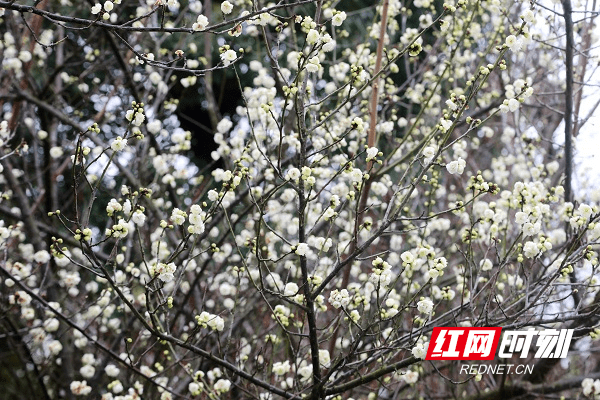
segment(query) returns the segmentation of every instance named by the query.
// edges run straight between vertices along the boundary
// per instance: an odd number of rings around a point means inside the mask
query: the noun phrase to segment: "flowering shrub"
[[[0,348],[17,377],[7,389],[34,398],[171,399],[182,398],[334,399],[383,398],[474,396],[486,391],[506,398],[576,389],[591,397],[600,391],[579,353],[570,353],[571,375],[562,378],[557,359],[536,360],[534,374],[507,378],[505,391],[492,379],[458,375],[454,364],[423,362],[433,326],[490,326],[576,329],[574,344],[585,351],[597,336],[599,192],[582,188],[577,198],[565,198],[564,169],[554,131],[536,122],[563,103],[553,94],[562,87],[552,63],[562,55],[552,46],[539,46],[535,32],[543,31],[546,9],[506,1],[446,2],[384,0],[376,6],[345,10],[343,3],[313,0],[263,4],[246,1],[110,1],[92,4],[63,1],[28,5],[26,1],[2,2],[2,84],[0,242]],[[192,134],[179,125],[175,87],[204,96],[216,147],[206,169],[191,162]],[[235,77],[242,101],[234,115],[220,115],[212,85],[213,72],[225,69]]]

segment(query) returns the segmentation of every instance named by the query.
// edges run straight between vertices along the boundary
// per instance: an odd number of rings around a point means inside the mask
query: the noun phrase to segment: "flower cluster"
[[[174,278],[174,274],[177,268],[174,263],[158,263],[154,269],[154,273],[161,281],[166,282],[171,282]]]
[[[194,234],[200,234],[204,233],[205,229],[204,218],[205,214],[202,210],[200,206],[195,204],[190,207],[189,221],[190,225],[188,228],[188,232]],[[178,218],[182,215],[181,212],[176,216]]]
[[[139,104],[134,101],[132,104],[132,108],[126,112],[125,118],[129,121],[135,126],[137,127],[141,126],[145,119],[144,108],[144,104],[142,103]]]
[[[600,380],[597,379],[595,380],[591,378],[586,378],[581,381],[582,391],[583,395],[595,399],[600,398]]]
[[[195,317],[197,324],[204,328],[208,327],[215,331],[222,331],[224,328],[224,320],[220,316],[216,315],[204,311],[200,314]]]
[[[392,268],[390,264],[383,260],[378,256],[372,263],[373,269],[371,274],[368,279],[377,286],[384,288],[388,286],[391,282],[393,278]]]
[[[103,4],[97,3],[94,4],[91,9],[91,13],[94,15],[101,15],[104,20],[111,20],[113,23],[116,18],[116,14],[111,14],[114,8],[115,4],[120,5],[122,0],[106,0]]]
[[[336,289],[331,292],[328,302],[335,308],[345,307],[349,304],[351,299],[349,294],[347,290],[346,289],[338,290]]]

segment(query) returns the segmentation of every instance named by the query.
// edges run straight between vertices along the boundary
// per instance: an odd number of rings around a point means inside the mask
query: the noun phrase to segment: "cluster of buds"
[[[92,7],[91,12],[94,15],[100,15],[104,20],[108,20],[112,18],[111,12],[114,8],[114,4],[120,4],[122,0],[106,0],[103,4],[97,3]]]
[[[489,193],[493,194],[497,194],[500,190],[498,185],[494,183],[490,182],[486,182],[483,177],[481,171],[477,171],[477,175],[469,177],[469,182],[467,188],[469,190]]]
[[[78,241],[82,240],[87,242],[91,240],[92,235],[92,231],[90,228],[86,228],[82,230],[78,229],[77,228],[74,237],[74,239]]]
[[[126,112],[126,119],[134,125],[139,127],[143,123],[145,119],[144,108],[144,103],[138,103],[134,101],[132,103],[132,109]]]

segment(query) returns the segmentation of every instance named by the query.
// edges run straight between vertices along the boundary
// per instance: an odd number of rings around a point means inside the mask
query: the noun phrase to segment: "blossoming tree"
[[[1,25],[0,224],[0,379],[9,398],[198,399],[337,399],[437,397],[507,398],[548,394],[600,396],[596,358],[585,359],[598,333],[598,193],[587,189],[565,199],[563,150],[554,133],[564,116],[562,66],[563,27],[555,5],[517,4],[503,0],[446,2],[383,0],[374,5],[342,1],[304,0],[282,2],[170,0],[85,2],[0,0]],[[535,367],[531,374],[499,377],[457,373],[457,362],[424,361],[434,326],[497,326],[516,329],[575,329],[567,367],[558,359],[526,360]],[[192,133],[181,129],[175,87],[191,88],[208,114],[217,149],[210,155],[224,166],[200,168],[190,161]],[[220,115],[212,78],[223,69],[236,78],[240,102],[234,115]],[[589,73],[595,13],[581,13],[578,50],[584,54],[575,67],[579,93]],[[557,39],[540,35],[551,31]]]

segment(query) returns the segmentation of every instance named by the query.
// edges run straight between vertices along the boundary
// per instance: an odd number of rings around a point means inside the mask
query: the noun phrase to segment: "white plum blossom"
[[[142,125],[145,119],[145,116],[142,110],[135,111],[133,110],[128,110],[126,113],[126,119],[131,122],[132,122],[133,125],[138,126],[138,127]],[[147,54],[146,57],[149,58],[150,54]]]
[[[514,35],[510,35],[505,39],[505,44],[510,50],[514,52],[518,52],[521,49],[522,45],[522,41]]]
[[[154,134],[158,134],[162,128],[162,123],[160,120],[156,119],[146,124],[146,127],[150,133]]]
[[[535,223],[536,224],[529,222],[525,222],[522,227],[524,237],[525,236],[526,237],[535,235],[540,231],[541,227],[541,223],[539,221]]]
[[[177,208],[174,208],[172,212],[171,217],[172,222],[176,225],[182,225],[185,221],[187,215],[184,211]]]
[[[374,147],[371,147],[367,149],[367,156],[366,161],[368,161],[372,160],[377,157],[377,156],[379,152],[378,148]]]
[[[339,12],[336,12],[332,18],[332,25],[335,26],[341,26],[344,21],[345,21],[346,17],[346,13],[343,11]]]
[[[449,99],[444,103],[451,109],[449,110],[456,111],[458,109],[458,105],[455,103],[450,99]]]
[[[118,367],[114,364],[108,364],[105,368],[104,370],[106,374],[110,377],[115,377],[119,375],[120,371]]]
[[[404,381],[408,384],[413,384],[417,382],[419,377],[419,373],[415,371],[407,371],[406,373],[402,374],[402,377]]]
[[[9,298],[9,304],[18,304],[22,306],[26,306],[30,304],[32,300],[31,296],[26,292],[24,291],[17,291],[14,295],[10,295]]]
[[[188,389],[191,395],[196,396],[200,394],[201,390],[201,383],[195,382],[190,382],[188,385]]]
[[[127,145],[128,140],[123,138],[120,136],[116,137],[111,144],[111,149],[114,151],[120,151],[124,149]]]
[[[538,247],[535,242],[529,241],[528,240],[523,247],[523,254],[528,258],[532,258],[536,257],[539,253],[539,251]]]
[[[296,254],[300,256],[306,256],[309,251],[309,247],[308,244],[304,243],[298,243],[297,247],[296,245],[295,254]]]
[[[189,219],[190,225],[188,228],[188,232],[194,234],[202,234],[205,230],[205,226],[203,218],[203,214],[202,210],[200,206],[196,204],[193,204],[190,209]]]
[[[444,133],[448,131],[452,126],[453,122],[451,120],[444,118],[443,117],[440,121],[440,130]]]
[[[228,1],[227,0],[221,3],[221,10],[223,13],[224,14],[229,14],[231,13],[233,9],[233,5]]]
[[[120,212],[123,208],[123,207],[115,198],[111,199],[107,205],[106,209],[107,213],[108,216],[112,216],[115,212]]]
[[[209,24],[208,18],[205,15],[201,14],[197,17],[195,24],[194,22],[191,28],[195,31],[203,31]]]
[[[118,380],[114,380],[116,381],[111,382],[110,386],[112,386],[112,392],[115,393],[121,393],[124,389],[123,384]]]
[[[531,9],[527,9],[521,16],[521,17],[524,21],[528,23],[532,23],[534,21],[535,17],[534,13]]]
[[[363,174],[361,170],[356,168],[354,168],[350,174],[350,177],[352,181],[358,183],[362,181],[363,179]]]
[[[444,274],[444,270],[447,266],[448,263],[445,257],[439,257],[434,260],[434,264],[433,267],[428,271],[430,279],[435,279],[440,276]]]
[[[493,268],[493,264],[492,261],[486,258],[480,261],[480,267],[481,271],[488,271],[492,269]]]
[[[376,259],[372,261],[373,269],[369,279],[374,284],[384,288],[388,287],[391,282],[393,275],[391,270],[391,266],[388,262],[384,261],[378,256]]]
[[[81,396],[85,396],[91,393],[92,389],[88,384],[87,386],[87,381],[83,380],[85,381],[75,381],[71,382],[70,387],[71,392],[75,395]]]
[[[322,50],[325,52],[330,52],[334,50],[336,46],[336,41],[332,39],[332,37],[328,34],[324,34],[321,39],[323,43]]]
[[[299,379],[303,382],[307,381],[311,378],[313,369],[311,364],[307,365],[305,365],[298,368],[298,373],[301,378]]]
[[[594,212],[593,208],[587,204],[580,204],[580,205],[577,210],[577,213],[581,215],[585,220],[589,219]]]
[[[284,290],[284,295],[287,296],[293,296],[297,294],[299,290],[299,288],[297,284],[293,282],[288,282],[285,287]]]
[[[274,374],[279,376],[284,375],[290,371],[291,367],[289,361],[290,360],[286,360],[282,362],[278,362],[274,363],[272,369]]]
[[[346,289],[339,290],[335,289],[331,292],[328,302],[335,308],[346,307],[350,303],[351,297]]]
[[[155,268],[154,272],[157,274],[159,279],[164,282],[171,282],[174,278],[174,272],[175,272],[177,268],[175,264],[171,262],[167,264],[163,263],[159,263]]]
[[[212,318],[207,321],[207,325],[212,329],[216,331],[222,331],[224,328],[224,319],[217,315],[214,315],[213,318]]]
[[[428,146],[423,149],[423,153],[422,153],[425,160],[425,162],[431,162],[435,156],[436,152],[436,151],[435,147],[431,146]]]
[[[421,300],[417,303],[417,308],[419,312],[426,314],[430,314],[432,313],[434,304],[430,299],[426,298]]]
[[[591,378],[586,378],[582,380],[581,384],[582,388],[582,392],[585,396],[589,396],[594,395],[594,398],[596,398],[596,395],[600,394],[600,380],[598,379],[595,380]]]
[[[31,61],[32,57],[31,53],[29,51],[23,50],[19,52],[19,56],[18,58],[24,63]]]
[[[53,332],[57,331],[59,327],[59,323],[58,319],[54,318],[51,318],[46,320],[43,324],[44,328],[45,331],[50,333]]]
[[[82,377],[89,379],[93,377],[95,373],[95,368],[91,365],[88,364],[81,367],[79,371]]]
[[[328,221],[329,220],[335,216],[336,214],[335,210],[333,208],[329,207],[330,208],[327,208],[323,215],[324,220]]]
[[[424,360],[426,356],[427,352],[427,347],[422,343],[418,343],[412,348],[411,352],[412,354],[415,358]]]
[[[62,350],[63,348],[62,344],[57,340],[52,340],[47,344],[47,348],[50,354],[54,356],[58,355]]]
[[[61,147],[57,146],[50,148],[50,156],[55,159],[60,158],[64,153],[63,149]]]
[[[409,251],[405,251],[400,256],[403,262],[403,266],[405,266],[413,264],[415,262],[415,258],[413,254]]]
[[[513,98],[508,100],[503,103],[503,106],[506,106],[510,112],[514,112],[519,108],[520,104],[520,102],[516,99]],[[501,105],[501,109],[502,111],[502,107]]]
[[[290,169],[289,169],[285,176],[285,179],[288,180],[296,181],[300,178],[301,174],[299,169],[294,167]]]
[[[227,118],[223,118],[217,125],[217,132],[224,134],[228,132],[233,126],[233,122],[231,120]]]
[[[225,379],[219,379],[214,385],[214,389],[218,392],[224,393],[229,391],[231,386],[231,382],[229,380]]]
[[[231,49],[224,51],[220,56],[220,57],[223,62],[224,66],[227,66],[231,64],[237,57],[237,55],[235,51]]]
[[[209,200],[214,202],[215,201],[219,198],[219,196],[218,192],[214,190],[210,190],[208,193],[208,196]]]
[[[319,357],[319,361],[320,365],[327,368],[330,366],[331,360],[330,354],[328,350],[324,349],[320,349],[318,353]]]
[[[36,262],[40,264],[44,264],[50,261],[51,257],[47,250],[41,250],[36,252],[33,256],[33,260]]]
[[[527,213],[520,211],[519,211],[515,213],[515,221],[517,224],[521,224],[521,225],[528,221],[528,217]]]
[[[461,175],[463,173],[466,166],[466,161],[460,157],[458,159],[447,164],[446,167],[447,171],[451,174]]]
[[[224,328],[224,320],[220,316],[216,315],[203,311],[200,315],[196,316],[196,320],[199,325],[205,328],[208,327],[216,331],[222,331]]]
[[[314,29],[310,29],[308,33],[306,39],[306,40],[309,45],[313,45],[319,42],[320,40],[320,36],[319,32]]]
[[[146,218],[145,214],[140,210],[136,210],[133,214],[131,218],[131,219],[136,225],[141,227],[142,226],[144,225]]]
[[[354,117],[352,121],[352,127],[361,133],[364,132],[364,121],[359,117]]]
[[[308,60],[308,62],[306,65],[307,72],[314,73],[318,71],[320,67],[320,63],[319,58],[318,56],[314,56]]]

